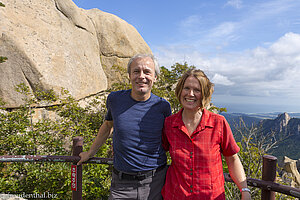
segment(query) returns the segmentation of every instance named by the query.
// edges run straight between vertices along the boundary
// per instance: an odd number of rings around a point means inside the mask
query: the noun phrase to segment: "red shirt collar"
[[[204,127],[213,127],[213,120],[211,119],[212,115],[212,112],[208,111],[207,109],[203,109],[202,116],[201,120],[196,130],[195,130],[196,132],[202,130],[206,128]],[[174,114],[174,119],[172,125],[172,127],[177,127],[181,129],[182,129],[183,126],[184,128],[184,124],[182,119],[182,115],[183,107],[178,113]]]

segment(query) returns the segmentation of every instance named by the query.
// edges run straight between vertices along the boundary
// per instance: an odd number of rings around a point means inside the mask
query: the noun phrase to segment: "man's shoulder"
[[[160,97],[152,93],[152,99],[156,101],[158,101],[162,103],[170,104],[167,100],[162,97]]]
[[[109,95],[109,98],[124,97],[125,95],[130,93],[130,90],[120,90],[116,91],[112,91]]]

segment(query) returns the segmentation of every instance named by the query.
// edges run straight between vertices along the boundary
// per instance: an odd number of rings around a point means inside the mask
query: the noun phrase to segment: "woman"
[[[163,139],[164,148],[169,151],[172,159],[172,163],[167,172],[166,181],[162,193],[165,200],[203,199],[208,200],[221,200],[225,199],[224,180],[221,153],[224,156],[229,170],[230,175],[242,193],[242,200],[247,200],[251,199],[250,191],[247,187],[246,179],[243,167],[237,154],[240,150],[235,141],[229,125],[223,116],[208,111],[205,108],[210,104],[211,96],[213,92],[213,85],[206,76],[203,71],[194,69],[188,71],[182,76],[177,85],[175,92],[177,97],[182,105],[182,109],[177,113],[165,119]]]

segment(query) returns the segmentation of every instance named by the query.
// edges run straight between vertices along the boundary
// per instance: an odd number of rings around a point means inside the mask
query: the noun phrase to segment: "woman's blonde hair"
[[[199,81],[201,94],[201,103],[200,108],[202,109],[207,107],[210,103],[212,94],[214,90],[214,84],[210,82],[210,81],[203,71],[198,69],[191,69],[184,73],[178,82],[176,87],[175,92],[176,96],[180,103],[180,98],[184,85],[185,82],[188,77],[191,76],[195,77]]]

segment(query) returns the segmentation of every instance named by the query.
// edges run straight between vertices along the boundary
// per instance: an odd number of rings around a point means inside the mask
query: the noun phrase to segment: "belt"
[[[145,179],[149,177],[151,177],[156,173],[154,172],[158,172],[165,168],[166,164],[165,164],[153,170],[147,171],[143,171],[135,173],[128,173],[120,171],[114,168],[113,167],[113,171],[120,179],[129,180],[138,180],[140,181]]]

